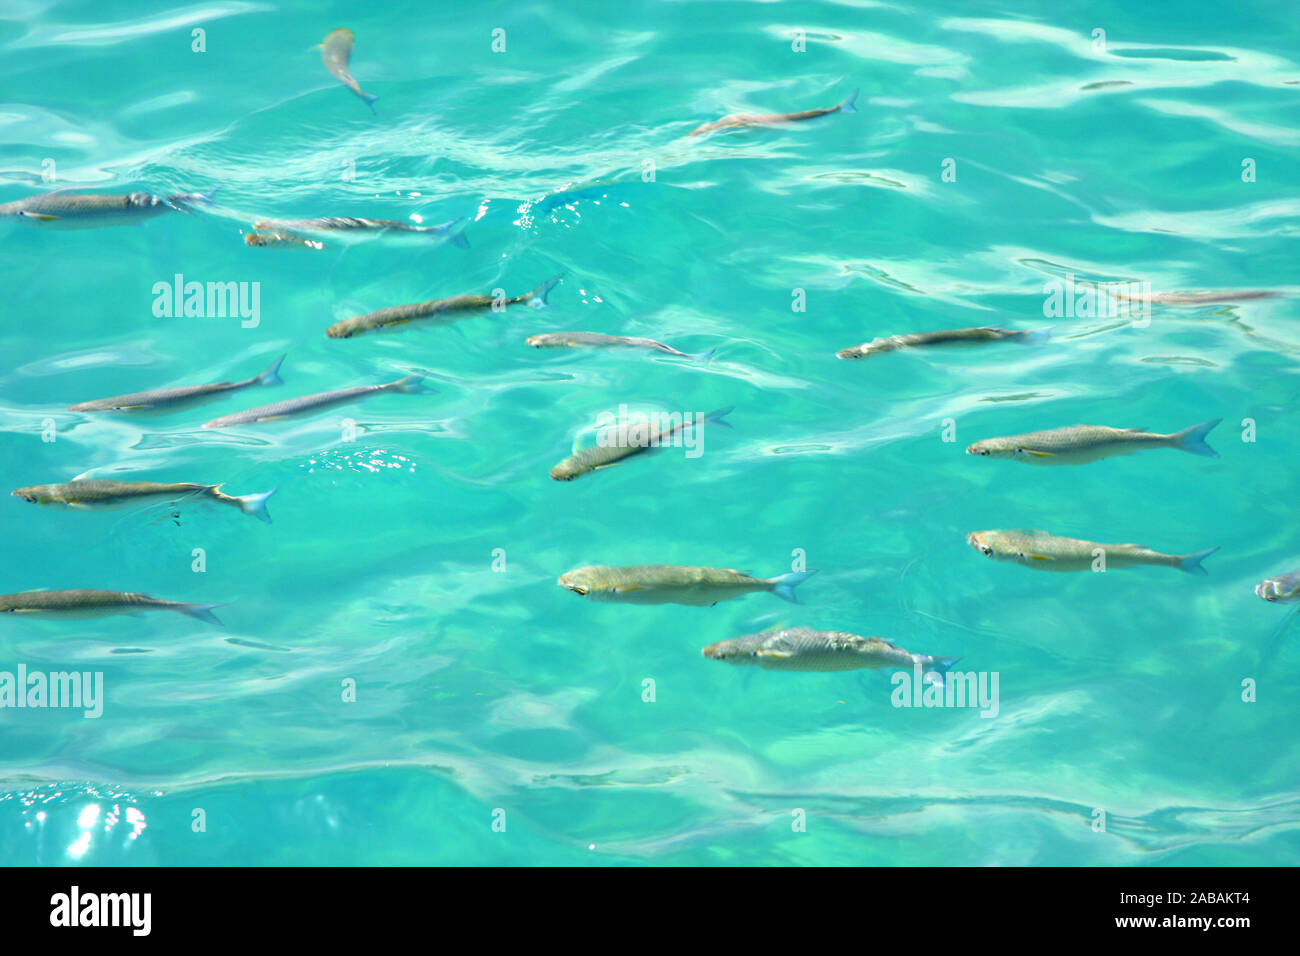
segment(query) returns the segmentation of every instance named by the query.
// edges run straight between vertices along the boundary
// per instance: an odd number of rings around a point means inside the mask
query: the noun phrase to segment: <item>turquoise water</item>
[[[1151,309],[1147,320],[1045,316],[1045,289],[1063,281],[1145,283],[1150,290],[1295,289],[1297,27],[1292,4],[1102,4],[1065,19],[1058,5],[815,3],[478,4],[9,3],[0,14],[0,203],[31,196],[52,159],[56,186],[162,193],[219,191],[215,207],[127,227],[66,231],[0,221],[5,320],[0,326],[0,469],[6,490],[78,476],[216,483],[239,495],[277,487],[269,524],[196,502],[105,513],[56,512],[5,497],[0,589],[109,588],[223,606],[221,629],[170,612],[74,621],[0,620],[0,669],[103,672],[104,712],[0,709],[0,861],[9,864],[1293,864],[1300,861],[1298,646],[1284,607],[1257,599],[1254,584],[1300,566],[1293,512],[1299,343],[1293,297]],[[884,635],[914,653],[962,657],[958,669],[999,675],[999,710],[893,708],[887,672],[786,673],[734,668],[701,657],[705,644],[783,624]],[[558,574],[588,564],[671,563],[783,574],[802,560],[817,572],[792,605],[762,593],[710,607],[592,604],[555,585]],[[1082,422],[1171,432],[1214,417],[1217,459],[1159,450],[1074,468],[1037,468],[962,454],[972,440]],[[1056,575],[987,560],[964,542],[970,530],[1023,527],[1183,554],[1219,545],[1202,578],[1162,568]],[[668,448],[564,484],[547,477],[585,429],[619,407],[699,413],[736,406],[694,459]],[[333,215],[464,223],[469,249],[422,238],[254,250],[241,240],[255,220]],[[334,341],[323,330],[348,315],[465,292],[517,295],[562,272],[546,311],[517,307],[440,327]],[[254,376],[282,352],[284,382],[149,418],[70,412],[67,405],[126,392]],[[312,392],[391,380],[419,371],[435,394],[381,395],[312,416],[221,432],[198,427],[212,417]],[[1050,342],[837,360],[836,350],[892,333],[986,325],[1054,329]],[[156,316],[154,284],[185,280],[259,283],[260,319]],[[688,352],[719,349],[707,364],[636,351],[531,350],[527,335],[570,329],[651,337]],[[684,134],[723,114],[828,108],[858,88],[857,114],[695,138]],[[343,24],[357,34],[351,70],[378,102],[373,114],[325,71],[312,44]]]

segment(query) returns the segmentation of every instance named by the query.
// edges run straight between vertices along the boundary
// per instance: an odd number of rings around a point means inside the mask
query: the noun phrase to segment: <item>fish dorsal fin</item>
[[[94,477],[95,468],[92,468],[74,477],[69,481],[74,482],[90,480]]]

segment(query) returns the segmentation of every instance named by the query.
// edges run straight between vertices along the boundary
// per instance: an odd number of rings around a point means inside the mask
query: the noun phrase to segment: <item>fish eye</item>
[[[985,545],[980,547],[980,549],[985,556],[991,556],[994,550],[989,546]]]

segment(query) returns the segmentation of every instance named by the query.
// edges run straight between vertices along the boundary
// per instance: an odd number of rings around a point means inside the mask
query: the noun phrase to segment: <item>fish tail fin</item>
[[[390,384],[389,388],[394,391],[409,394],[433,394],[435,390],[424,385],[422,375],[412,374]]]
[[[263,493],[258,493],[241,496],[231,496],[244,514],[252,516],[265,523],[270,524],[272,520],[267,510],[266,503],[268,499],[278,491],[277,487]]]
[[[1173,434],[1173,446],[1179,449],[1199,455],[1218,458],[1218,454],[1205,440],[1209,432],[1221,422],[1221,418],[1195,425]]]
[[[431,232],[438,237],[445,237],[448,242],[460,248],[469,249],[470,245],[463,231],[453,233],[452,229],[458,224],[464,221],[465,217],[461,216],[433,227]]]
[[[780,575],[773,579],[773,593],[785,600],[796,604],[800,603],[795,596],[794,588],[818,572],[817,571],[791,572]]]
[[[734,410],[735,406],[728,406],[709,413],[703,419],[705,423],[723,426],[731,429],[732,425],[724,420],[725,416]]]
[[[954,664],[962,659],[958,657],[940,657],[931,659],[923,665],[922,676],[923,681],[937,684],[941,686],[944,684],[944,675]]]
[[[1208,574],[1201,562],[1206,558],[1221,549],[1217,546],[1212,548],[1186,555],[1179,556],[1177,566],[1180,570],[1190,573],[1204,575]]]
[[[279,374],[280,366],[287,355],[282,355],[272,363],[257,379],[259,385],[268,386],[280,385],[284,384]]]
[[[1024,344],[1037,345],[1042,344],[1050,340],[1054,326],[1048,326],[1039,329],[1026,331],[1021,334],[1020,339]]]
[[[854,89],[839,106],[838,110],[843,113],[856,114],[858,111],[854,105],[860,89]]]
[[[563,272],[543,283],[526,295],[525,300],[528,305],[538,308],[542,308],[548,306],[547,297],[556,284],[563,278]]]
[[[177,608],[187,615],[216,626],[224,626],[218,617],[213,613],[213,609],[224,606],[220,604],[184,604]]]
[[[371,110],[373,115],[377,115],[377,111],[374,104],[379,97],[373,94],[368,94],[362,93],[361,97],[363,100]]]
[[[711,362],[719,348],[715,347],[702,352],[688,355],[691,360],[706,363]]]

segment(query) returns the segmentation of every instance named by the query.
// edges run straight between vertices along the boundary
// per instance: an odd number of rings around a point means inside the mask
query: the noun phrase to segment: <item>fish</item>
[[[557,481],[571,481],[592,470],[608,467],[628,457],[665,445],[672,435],[688,427],[695,428],[704,423],[714,424],[730,428],[723,418],[735,409],[733,405],[707,414],[699,421],[682,421],[665,429],[656,429],[649,422],[628,424],[622,428],[625,442],[613,444],[597,444],[574,453],[551,469],[550,476]]]
[[[536,348],[570,347],[603,348],[611,347],[638,348],[660,351],[670,355],[706,362],[712,358],[717,349],[695,354],[686,353],[649,338],[620,336],[589,332],[554,332],[529,336],[526,340],[527,345]]]
[[[1206,442],[1207,434],[1221,422],[1222,418],[1202,423],[1171,434],[1152,433],[1142,429],[1119,429],[1101,426],[1079,425],[1018,435],[986,439],[971,444],[965,451],[970,455],[1009,459],[1037,465],[1079,465],[1153,448],[1173,448],[1208,457],[1220,457]]]
[[[811,119],[838,112],[849,114],[858,113],[854,103],[860,90],[855,89],[838,105],[828,108],[807,110],[798,112],[770,114],[732,114],[717,120],[705,123],[686,135],[698,136],[722,129],[738,128],[780,124]]]
[[[202,400],[224,393],[256,385],[263,386],[272,386],[284,384],[278,372],[286,355],[281,355],[262,373],[247,380],[236,382],[226,381],[204,385],[174,387],[123,395],[90,401],[68,406],[68,411],[132,411],[165,408]]]
[[[352,234],[387,233],[420,234],[439,238],[446,237],[449,242],[462,248],[469,248],[469,244],[462,232],[452,233],[452,229],[464,220],[463,216],[440,224],[427,226],[398,221],[350,217],[329,217],[299,220],[262,220],[255,223],[253,229],[295,237],[296,232],[321,232],[348,235]]]
[[[887,668],[911,671],[920,665],[923,681],[943,685],[943,674],[961,658],[914,654],[881,637],[865,637],[845,632],[816,630],[808,627],[792,627],[746,635],[710,644],[702,649],[702,655],[709,659],[742,666],[755,666],[770,670],[824,672]]]
[[[193,207],[211,204],[217,188],[205,193],[176,194],[168,197],[144,192],[125,194],[93,194],[70,192],[60,189],[0,205],[0,218],[6,217],[50,228],[72,229],[134,224],[170,212],[178,211],[191,212]]]
[[[869,342],[840,350],[836,357],[843,359],[857,359],[876,354],[914,347],[938,345],[972,345],[998,341],[1016,341],[1026,344],[1037,344],[1047,340],[1050,336],[1051,328],[1019,331],[990,327],[978,327],[918,333],[909,333],[874,339]]]
[[[1106,570],[1148,565],[1176,568],[1185,572],[1204,575],[1208,573],[1201,564],[1204,559],[1217,551],[1218,547],[1183,555],[1166,554],[1135,544],[1106,544],[1054,535],[1049,532],[1034,530],[991,530],[971,532],[966,541],[979,552],[998,561],[1010,561],[1041,570],[1060,572],[1084,571],[1092,568],[1096,551],[1103,551]]]
[[[207,485],[192,483],[127,482],[79,477],[65,483],[28,486],[14,490],[11,494],[30,503],[81,510],[97,510],[128,506],[153,500],[170,500],[192,496],[203,496],[220,503],[236,506],[244,513],[269,524],[271,520],[265,503],[277,490],[241,496],[231,496],[221,491],[223,484]]]
[[[626,567],[589,566],[566,572],[557,579],[558,585],[578,595],[595,601],[637,604],[679,604],[691,606],[711,606],[755,592],[770,592],[792,603],[798,603],[793,589],[817,571],[791,572],[766,579],[753,577],[743,572],[731,569],[658,565],[642,565]]]
[[[1276,603],[1286,603],[1300,601],[1300,570],[1295,570],[1282,575],[1260,582],[1255,588],[1255,592],[1261,599]]]
[[[0,596],[0,615],[8,614],[36,618],[81,618],[98,617],[116,614],[133,614],[143,610],[171,610],[186,614],[210,624],[221,626],[220,620],[212,612],[222,604],[199,604],[161,600],[137,593],[102,590],[35,590]]]
[[[561,277],[556,276],[529,292],[509,299],[498,299],[488,295],[476,294],[465,294],[425,302],[392,307],[339,321],[327,329],[327,336],[333,338],[349,338],[357,335],[436,316],[442,317],[436,324],[449,325],[464,317],[464,313],[475,312],[491,309],[499,302],[503,306],[524,304],[539,308],[546,306],[548,294]]]
[[[251,247],[291,246],[304,247],[322,251],[326,246],[322,241],[312,240],[281,231],[269,232],[254,232],[245,233],[245,243]]]
[[[1142,302],[1159,305],[1188,305],[1223,304],[1240,301],[1281,297],[1284,293],[1272,290],[1218,290],[1216,291],[1182,292],[1165,292],[1130,294],[1119,292],[1115,293],[1117,299]]]
[[[384,392],[396,392],[408,394],[430,394],[433,390],[422,385],[422,377],[418,375],[409,375],[401,379],[389,383],[354,387],[295,398],[223,416],[203,424],[203,428],[212,429],[270,421],[350,402],[372,394]]]
[[[372,113],[376,113],[374,103],[379,96],[365,93],[348,69],[350,57],[354,43],[354,33],[348,28],[338,28],[330,32],[325,38],[322,44],[322,59],[328,71],[350,89],[371,108]]]

